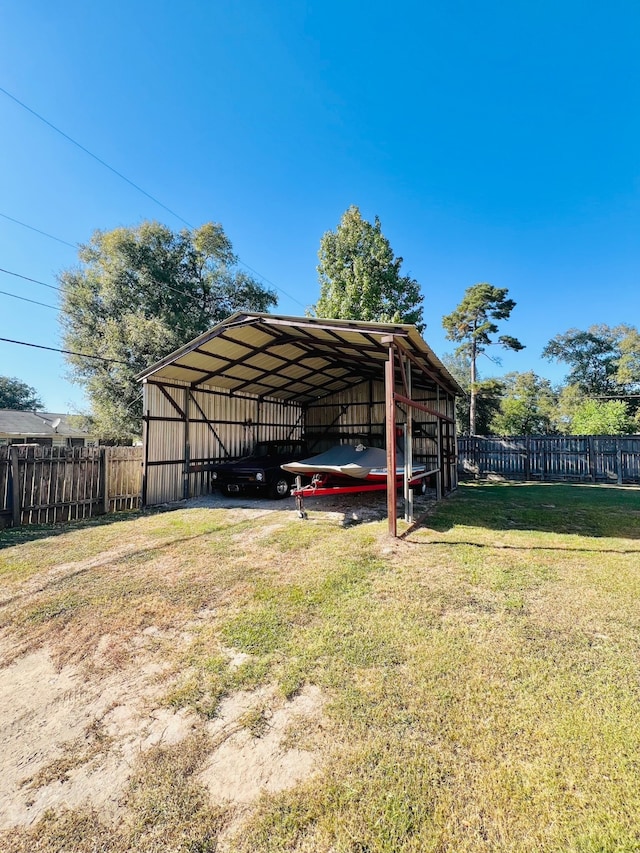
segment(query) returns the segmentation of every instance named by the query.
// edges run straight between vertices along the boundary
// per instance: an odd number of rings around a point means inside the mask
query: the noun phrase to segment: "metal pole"
[[[190,444],[189,421],[189,389],[185,387],[184,398],[184,456],[183,479],[183,497],[186,501],[190,496]]]
[[[396,450],[395,427],[395,403],[394,399],[395,381],[395,351],[393,337],[389,341],[388,359],[385,364],[385,393],[386,427],[387,482],[387,497],[388,529],[390,536],[397,537],[396,476]]]
[[[412,409],[409,408],[407,420],[404,431],[404,454],[405,458],[404,473],[404,490],[405,512],[405,521],[409,523],[413,523],[413,490],[408,486],[412,478],[412,457],[413,453],[412,430]],[[412,396],[411,363],[408,359],[405,366],[407,389],[410,399]]]

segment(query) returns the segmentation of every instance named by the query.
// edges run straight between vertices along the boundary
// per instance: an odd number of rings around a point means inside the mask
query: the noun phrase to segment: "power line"
[[[38,284],[57,291],[62,290],[59,287],[34,279],[0,267],[0,272],[28,281]]]
[[[16,299],[52,309],[60,312],[68,314],[70,312],[65,312],[62,308],[14,294],[6,291],[0,290],[0,294],[9,296]],[[176,324],[172,327],[187,334],[191,334],[183,327]]]
[[[193,225],[188,221],[145,190],[73,138],[15,96],[0,86],[0,91],[12,100],[52,129],[120,178],[189,227],[193,229]],[[238,264],[243,266],[252,272],[285,296],[303,307],[304,304],[253,268],[238,258]]]
[[[0,294],[9,296],[13,298],[55,310],[68,314],[69,312],[60,307],[55,306],[35,300],[31,299],[12,293],[0,290]],[[52,289],[62,292],[61,288],[53,286],[26,276],[0,268],[0,272],[4,272],[22,279],[43,285]],[[187,334],[192,334],[180,325],[174,324],[172,327]],[[177,290],[169,285],[165,283],[165,286],[181,295],[185,294],[181,291]]]
[[[54,286],[41,281],[15,272],[0,268],[0,272],[8,274],[24,280],[39,284],[54,290],[61,292],[62,290],[60,287]],[[162,282],[163,286],[179,295],[183,296],[187,295],[185,291],[176,288],[166,282]]]
[[[134,188],[191,228],[193,227],[190,223],[178,214],[124,175],[59,128],[2,87],[0,87],[0,91],[63,137]]]
[[[34,300],[8,292],[0,290],[0,294],[9,296],[17,299],[57,310],[63,313],[69,313],[61,307],[53,306],[49,304]],[[0,268],[1,272],[48,287],[62,293],[61,288],[43,282],[17,273]],[[184,327],[174,324],[174,328],[187,334],[191,334]],[[172,287],[165,282],[164,285],[177,293],[184,296],[184,292]]]
[[[288,293],[250,266],[242,261],[238,257],[238,264],[243,266],[251,272],[258,276],[265,282],[273,287],[278,291],[299,305],[305,308],[307,307],[299,300]]]
[[[116,363],[128,365],[128,362],[122,360],[98,356],[57,348],[16,340],[0,337],[0,341],[51,351],[97,360],[105,362]]]
[[[44,303],[14,294],[6,291],[0,290],[0,294],[9,296],[20,300],[52,309],[57,311],[60,309],[56,306],[50,305],[51,304]]]
[[[47,237],[60,243],[68,246],[76,250],[77,250],[79,244],[73,244],[67,241],[57,237],[23,222],[0,212],[0,217],[1,217],[21,226]]]
[[[0,217],[4,218],[19,225],[77,250],[79,244],[73,244],[30,225],[0,212]],[[307,307],[301,302],[292,296],[252,267],[238,258],[237,263],[256,275],[265,282],[290,299],[303,307]],[[165,283],[166,287],[181,295],[185,295],[185,292]],[[1,270],[10,274],[9,271]],[[37,281],[32,279],[26,279],[28,280]],[[41,284],[43,282],[35,282]],[[52,285],[44,285],[50,287]],[[28,277],[20,276],[24,278]]]

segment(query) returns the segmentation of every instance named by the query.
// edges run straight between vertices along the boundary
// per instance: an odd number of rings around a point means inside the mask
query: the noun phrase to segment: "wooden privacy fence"
[[[458,439],[458,463],[460,477],[471,476],[482,478],[492,476],[518,480],[563,481],[578,481],[612,483],[640,483],[640,436],[520,436],[503,438],[483,437],[463,437]]]
[[[0,446],[0,527],[50,523],[80,519],[106,513],[139,508],[142,478],[142,447],[65,448],[30,445]]]

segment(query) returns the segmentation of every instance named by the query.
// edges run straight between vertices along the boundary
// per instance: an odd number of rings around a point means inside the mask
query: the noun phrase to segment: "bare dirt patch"
[[[35,822],[48,808],[73,808],[87,801],[106,816],[117,814],[119,799],[137,752],[159,741],[174,741],[183,737],[192,729],[192,723],[184,713],[170,714],[154,705],[160,688],[155,681],[159,667],[150,663],[130,668],[127,672],[114,673],[97,681],[88,680],[85,673],[70,665],[57,670],[48,651],[42,648],[20,658],[0,671],[0,724],[3,771],[0,777],[0,828]]]
[[[317,726],[322,712],[322,696],[318,688],[308,688],[289,702],[270,689],[242,691],[224,700],[216,718],[205,724],[192,712],[166,708],[161,701],[167,686],[158,681],[161,666],[147,662],[93,681],[71,664],[57,671],[47,650],[40,649],[17,660],[0,671],[0,747],[3,757],[3,771],[0,775],[0,829],[33,824],[49,809],[91,807],[109,822],[121,818],[121,799],[137,758],[153,746],[178,744],[197,729],[205,728],[213,748],[199,777],[209,790],[213,804],[242,807],[239,814],[264,791],[275,792],[295,784],[314,770],[315,755],[284,742],[291,721],[302,718],[307,726]]]

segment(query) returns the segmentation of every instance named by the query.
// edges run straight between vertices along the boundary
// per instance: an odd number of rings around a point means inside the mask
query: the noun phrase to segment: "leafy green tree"
[[[635,433],[638,425],[629,412],[628,407],[623,401],[613,400],[604,402],[592,399],[587,399],[580,404],[573,415],[569,432],[574,435],[625,435]]]
[[[566,363],[570,368],[566,383],[576,386],[585,395],[590,396],[624,394],[640,388],[640,336],[636,328],[625,324],[613,327],[603,324],[596,324],[585,330],[571,329],[552,338],[543,350],[542,357]]]
[[[65,348],[96,357],[67,356],[73,380],[84,386],[98,434],[106,440],[127,440],[140,436],[142,408],[140,387],[134,375],[238,310],[266,311],[276,304],[276,295],[238,269],[232,246],[221,225],[208,223],[196,229],[176,233],[158,222],[145,222],[136,227],[94,232],[90,242],[79,249],[80,267],[63,271],[59,277],[62,293],[62,320]]]
[[[563,434],[570,433],[571,422],[575,413],[584,401],[585,397],[583,393],[577,385],[569,384],[558,387],[557,405],[555,416],[555,421],[558,432]]]
[[[312,310],[316,316],[371,321],[415,324],[421,331],[424,327],[422,320],[423,298],[417,281],[399,272],[404,259],[395,257],[388,240],[382,235],[380,219],[376,217],[373,224],[363,219],[357,206],[351,206],[343,215],[335,232],[329,231],[323,235],[320,246],[318,272],[321,291],[319,300]]]
[[[624,332],[619,343],[619,350],[620,354],[617,367],[616,379],[621,386],[629,389],[638,390],[640,387],[640,334],[635,327],[628,326],[624,326]]]
[[[491,345],[499,345],[505,348],[518,351],[525,347],[513,336],[501,335],[493,341],[492,337],[498,333],[497,321],[508,319],[516,303],[507,297],[508,288],[497,288],[488,283],[479,283],[467,289],[461,302],[451,314],[444,316],[442,322],[448,339],[460,343],[454,354],[466,356],[469,360],[470,368],[470,402],[469,425],[471,434],[477,434],[477,410],[478,384],[477,359]]]
[[[507,374],[503,378],[505,392],[499,408],[490,425],[491,432],[501,435],[538,435],[556,432],[555,413],[557,402],[557,396],[548,380],[531,371],[522,373],[515,372]]]
[[[0,376],[0,409],[23,410],[33,411],[36,410],[42,410],[43,404],[41,399],[34,388],[16,378],[12,378],[5,376]]]

